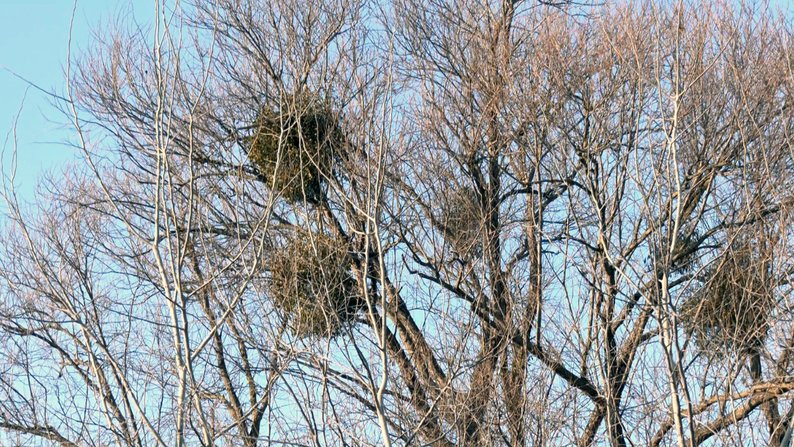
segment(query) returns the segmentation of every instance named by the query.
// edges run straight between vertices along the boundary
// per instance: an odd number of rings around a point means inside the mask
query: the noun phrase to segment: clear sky
[[[12,128],[15,116],[23,106],[17,127],[18,145],[18,167],[16,183],[25,199],[35,199],[33,192],[37,177],[47,170],[58,172],[66,161],[74,157],[74,151],[65,144],[73,135],[68,126],[68,119],[55,108],[48,96],[15,77],[12,72],[47,90],[63,93],[65,84],[65,72],[70,22],[75,2],[71,0],[0,0],[0,147],[5,144],[6,137]],[[143,24],[151,20],[154,2],[150,0],[77,0],[72,41],[73,52],[77,54],[89,47],[93,32],[101,26],[106,29],[108,24],[133,18]],[[6,162],[11,148],[10,141],[6,149]]]

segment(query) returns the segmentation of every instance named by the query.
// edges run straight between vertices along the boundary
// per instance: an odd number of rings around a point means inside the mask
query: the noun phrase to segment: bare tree
[[[0,252],[0,428],[9,442],[39,445],[513,445],[782,445],[794,415],[791,211],[794,198],[792,30],[788,18],[762,4],[645,2],[596,6],[537,2],[299,0],[220,0],[158,5],[152,29],[126,29],[97,41],[91,52],[69,60],[69,90],[60,104],[72,123],[81,160],[43,183],[37,203],[23,205],[14,192],[13,168],[6,170],[3,194],[8,210]]]

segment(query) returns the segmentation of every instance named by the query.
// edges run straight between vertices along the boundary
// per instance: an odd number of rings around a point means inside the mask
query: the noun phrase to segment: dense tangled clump
[[[340,148],[342,139],[337,120],[331,110],[324,105],[316,102],[309,101],[277,110],[262,109],[253,127],[254,131],[248,140],[248,157],[263,178],[287,200],[294,203],[304,201],[314,204],[320,200],[324,178],[329,174],[336,151]]]
[[[681,317],[685,327],[694,334],[698,346],[705,351],[723,348],[742,351],[746,351],[762,344],[769,329],[769,317],[774,303],[772,294],[774,285],[772,279],[770,262],[764,250],[749,241],[743,241],[732,246],[721,261],[715,261],[712,268],[706,272],[706,280],[701,288],[683,303]]]
[[[484,217],[478,196],[473,189],[464,187],[450,193],[444,200],[442,208],[442,214],[439,219],[441,228],[446,239],[455,253],[464,257],[481,257],[483,250],[483,232]]]
[[[351,322],[355,317],[358,307],[353,279],[350,270],[351,259],[345,243],[332,237],[321,235],[301,235],[302,237],[293,239],[283,248],[275,252],[270,265],[271,278],[270,291],[274,304],[283,314],[290,328],[295,335],[302,338],[310,336],[323,337],[332,337],[338,334],[345,324]]]

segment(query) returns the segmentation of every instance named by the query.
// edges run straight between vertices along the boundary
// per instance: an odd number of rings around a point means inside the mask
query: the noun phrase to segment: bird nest
[[[454,252],[461,257],[481,257],[483,250],[483,234],[484,218],[482,210],[477,194],[473,189],[465,187],[454,191],[442,201],[441,214],[439,218],[439,225],[447,241]]]
[[[746,351],[757,347],[763,343],[769,328],[770,313],[774,304],[771,266],[764,250],[747,241],[736,245],[728,250],[723,259],[715,262],[710,270],[706,272],[704,285],[684,302],[681,311],[681,318],[685,328],[693,334],[698,345],[704,352],[722,348],[733,350]]]
[[[298,104],[278,110],[264,109],[259,113],[253,126],[254,132],[247,140],[249,159],[266,182],[277,192],[289,202],[294,203],[305,201],[309,203],[317,203],[322,195],[322,187],[325,177],[329,175],[336,151],[341,147],[342,138],[337,119],[329,107],[315,101],[299,101]]]
[[[287,245],[274,253],[270,266],[271,279],[270,292],[275,307],[282,313],[293,334],[301,338],[312,337],[333,337],[339,334],[342,328],[355,319],[358,308],[353,278],[350,272],[351,259],[345,243],[328,236],[302,234],[297,238],[289,241]]]

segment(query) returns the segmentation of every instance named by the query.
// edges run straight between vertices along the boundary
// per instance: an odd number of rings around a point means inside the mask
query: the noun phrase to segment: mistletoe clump
[[[681,317],[685,327],[694,334],[698,346],[705,352],[720,348],[742,351],[747,351],[762,345],[770,326],[770,314],[774,305],[771,267],[767,251],[762,246],[751,241],[738,241],[732,245],[721,260],[715,261],[710,269],[706,271],[704,285],[683,303]]]
[[[291,203],[301,202],[316,203],[320,201],[324,179],[329,175],[335,155],[342,145],[342,139],[338,121],[330,108],[320,101],[300,101],[290,106],[274,110],[266,108],[260,111],[253,126],[254,132],[248,139],[248,157],[264,180]]]
[[[443,232],[444,236],[456,254],[463,257],[481,257],[483,250],[483,230],[484,218],[481,205],[476,193],[472,188],[464,187],[451,192],[445,199],[442,208],[442,214],[439,220],[439,225]]]
[[[355,319],[358,307],[353,278],[350,269],[352,261],[345,242],[329,236],[313,234],[302,234],[287,243],[283,248],[275,252],[270,265],[271,280],[270,291],[275,307],[283,314],[293,334],[301,338],[310,337],[333,337],[339,334],[343,327]]]

